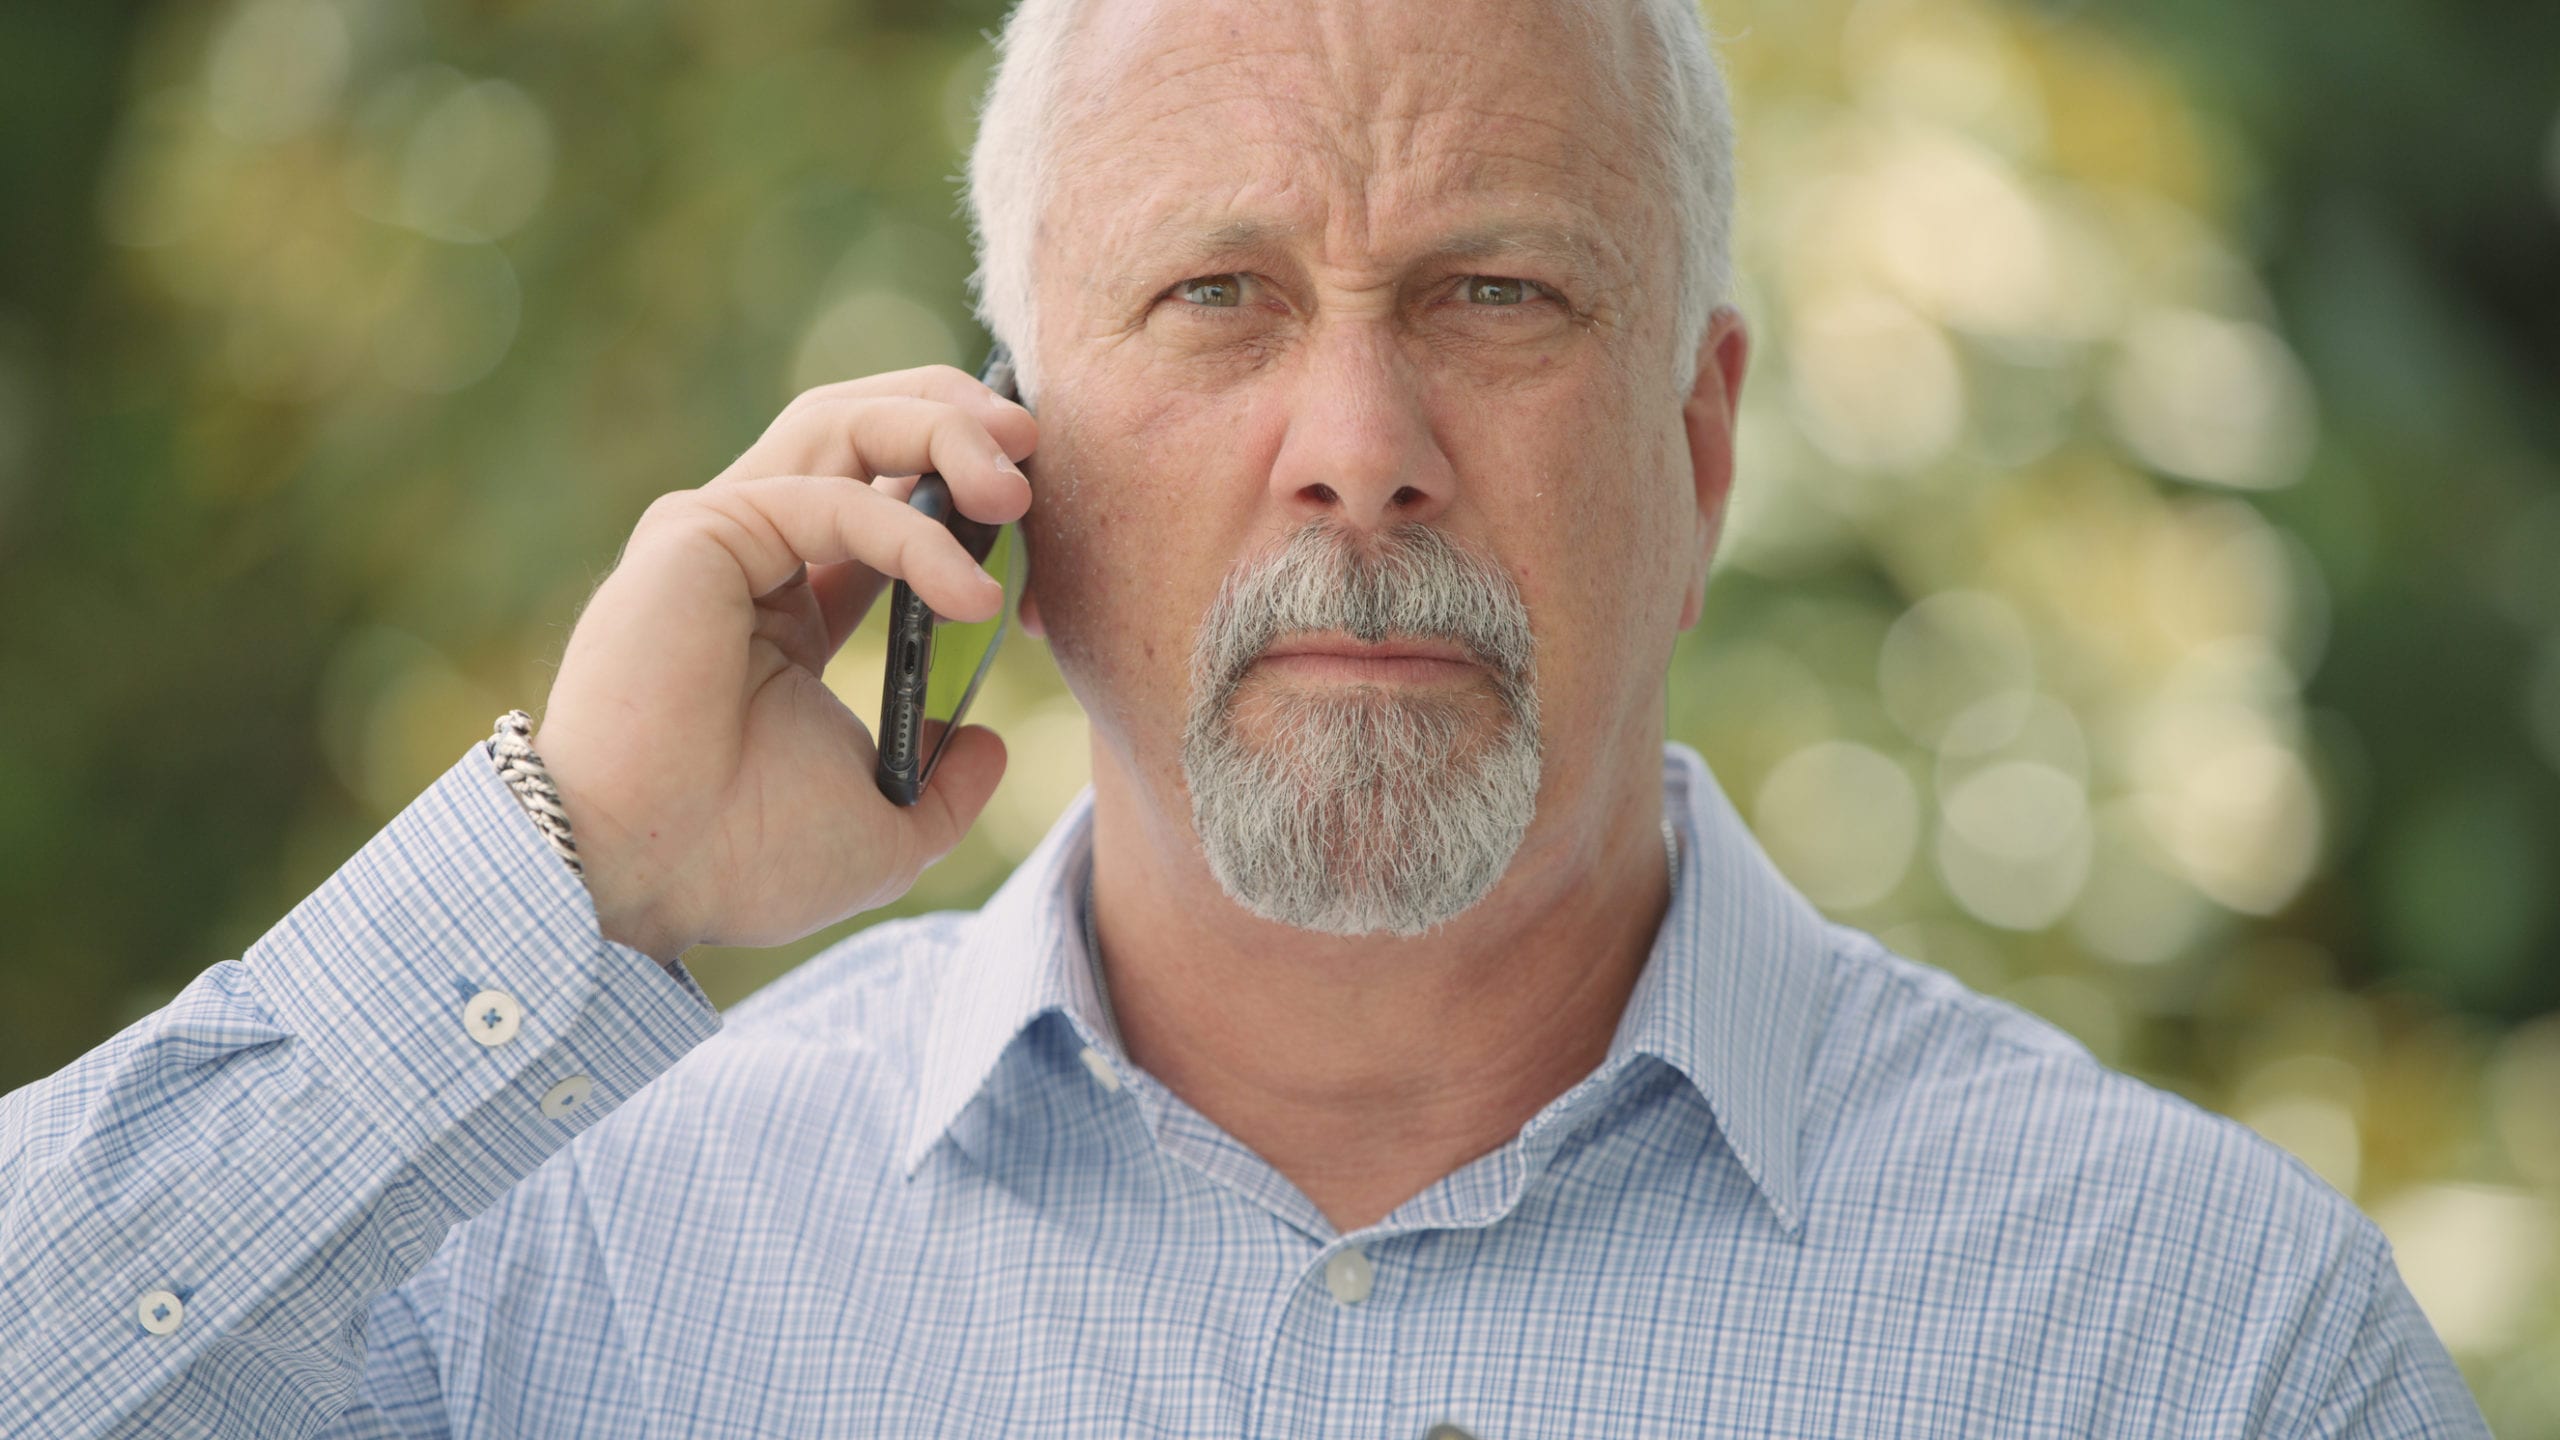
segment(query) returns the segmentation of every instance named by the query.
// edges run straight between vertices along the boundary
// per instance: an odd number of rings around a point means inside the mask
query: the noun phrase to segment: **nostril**
[[[1338,503],[1338,495],[1329,485],[1318,483],[1307,487],[1304,493],[1310,498],[1320,504],[1329,506]]]
[[[1420,503],[1424,497],[1418,489],[1409,485],[1398,488],[1391,500],[1391,505],[1398,508],[1409,507]]]

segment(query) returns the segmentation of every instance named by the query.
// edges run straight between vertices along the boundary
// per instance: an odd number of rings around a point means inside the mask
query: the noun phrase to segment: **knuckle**
[[[933,433],[936,441],[955,442],[968,447],[983,449],[996,445],[991,430],[975,415],[958,405],[945,405],[933,418]]]
[[[812,386],[799,392],[784,408],[781,416],[800,420],[813,412],[841,407],[849,402],[857,401],[876,391],[881,376],[864,376]]]
[[[915,407],[934,403],[917,397],[850,393],[817,402],[813,409],[823,413],[825,421],[858,442],[868,430],[876,440],[882,425],[911,412]]]
[[[892,560],[898,576],[913,583],[922,554],[921,543],[924,538],[914,527],[900,522],[898,532],[892,543]]]
[[[820,384],[803,389],[786,402],[780,414],[792,415],[849,401],[874,398],[901,399],[943,396],[964,396],[983,386],[975,375],[950,363],[934,363],[901,372],[884,372]],[[893,393],[883,395],[884,388]]]
[[[754,505],[742,495],[740,486],[671,493],[661,501],[666,505],[663,527],[717,540],[729,546],[757,527]]]
[[[812,388],[795,397],[777,419],[777,423],[788,422],[794,424],[806,423],[818,414],[839,408],[854,397],[839,386],[831,385]]]
[[[690,488],[662,492],[645,507],[635,529],[662,529],[675,521],[698,501],[699,492]]]

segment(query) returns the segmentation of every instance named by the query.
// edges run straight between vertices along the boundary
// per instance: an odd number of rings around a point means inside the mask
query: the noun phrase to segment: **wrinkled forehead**
[[[1232,216],[1323,226],[1333,240],[1358,246],[1406,225],[1504,212],[1556,226],[1606,230],[1594,247],[1606,251],[1634,241],[1656,170],[1642,132],[1638,87],[1646,57],[1633,6],[1577,0],[1088,0],[1065,58],[1054,142],[1059,166],[1049,203],[1095,239],[1159,233],[1170,219],[1211,227]]]

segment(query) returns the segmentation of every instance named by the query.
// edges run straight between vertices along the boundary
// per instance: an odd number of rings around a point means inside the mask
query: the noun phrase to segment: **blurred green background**
[[[2560,6],[2176,0],[2104,8],[1978,0],[1718,0],[1743,136],[1741,262],[1756,340],[1739,493],[1706,623],[1684,643],[1667,705],[1792,877],[1833,914],[2071,1029],[2101,1057],[2258,1128],[2369,1209],[2503,1435],[2560,1435],[2560,148]],[[204,5],[91,1],[0,7],[0,1089],[51,1071],[251,942],[514,704],[538,710],[569,623],[650,497],[715,475],[800,388],[883,369],[978,358],[955,187],[1000,7],[830,0],[258,0]],[[1085,780],[1085,726],[1036,643],[1019,643],[986,700],[1015,757],[986,821],[899,909],[973,904]],[[703,982],[733,1000],[845,931],[774,952],[695,952]],[[878,649],[860,637],[830,675],[857,711],[876,708]]]

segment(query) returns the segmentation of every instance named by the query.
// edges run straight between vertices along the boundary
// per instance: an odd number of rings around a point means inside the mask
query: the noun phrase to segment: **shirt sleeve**
[[[448,1230],[484,1209],[573,1137],[717,1030],[717,1013],[688,973],[601,937],[589,894],[545,842],[477,745],[240,959],[213,965],[171,1002],[55,1075],[0,1100],[0,1435],[311,1435],[359,1400],[433,1383],[418,1359],[432,1346],[416,1308],[385,1296],[432,1257]]]
[[[2457,1367],[2403,1282],[2387,1245],[2375,1234],[2369,1296],[2358,1326],[2352,1333],[2309,1432],[2326,1440],[2414,1440],[2419,1437],[2487,1438],[2491,1433]]]

